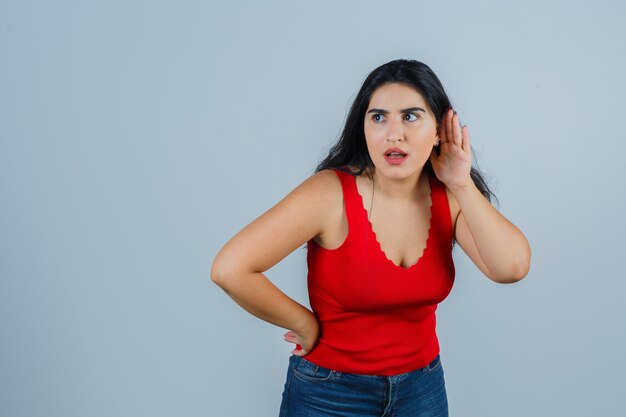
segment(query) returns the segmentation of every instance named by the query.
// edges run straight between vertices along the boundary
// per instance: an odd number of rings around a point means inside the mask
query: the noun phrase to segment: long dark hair
[[[388,83],[401,83],[406,84],[414,88],[425,98],[439,125],[447,109],[452,106],[441,82],[432,70],[424,63],[414,60],[397,59],[380,66],[374,70],[367,76],[352,105],[347,116],[344,128],[337,142],[330,150],[328,155],[318,165],[315,172],[330,168],[340,170],[353,175],[360,175],[365,171],[371,179],[370,172],[374,166],[367,149],[364,132],[364,119],[372,94],[382,85]],[[470,175],[477,188],[491,203],[493,198],[497,199],[494,193],[490,190],[478,168],[472,167]],[[434,174],[430,160],[426,160],[425,167],[430,173]],[[357,168],[356,173],[347,167]]]

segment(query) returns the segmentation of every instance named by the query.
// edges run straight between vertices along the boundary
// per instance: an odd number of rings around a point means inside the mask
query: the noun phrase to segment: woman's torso
[[[419,182],[413,199],[405,204],[393,203],[380,198],[371,205],[371,187],[368,199],[368,179],[335,171],[340,184],[340,214],[329,218],[329,232],[320,234],[321,239],[309,241],[307,260],[309,268],[308,279],[310,305],[321,324],[321,335],[317,344],[307,357],[313,363],[339,371],[377,375],[391,375],[422,367],[440,352],[435,330],[435,311],[438,305],[450,292],[454,278],[454,267],[451,254],[452,230],[451,213],[444,184],[431,175],[425,175]]]
[[[379,196],[372,196],[372,182],[364,172],[355,178],[358,192],[361,198],[363,206],[369,216],[372,210],[370,223],[380,245],[387,258],[395,264],[407,267],[414,264],[422,254],[425,247],[430,219],[430,188],[426,169],[420,178],[417,202],[385,205]],[[334,173],[330,172],[335,186],[329,191],[334,193],[333,204],[328,206],[328,212],[326,216],[329,220],[325,229],[312,239],[320,246],[327,249],[335,249],[341,246],[348,234],[348,223],[343,198],[343,192],[339,178]],[[461,207],[446,186],[446,193],[449,205],[452,224],[452,230],[455,230],[457,218]]]

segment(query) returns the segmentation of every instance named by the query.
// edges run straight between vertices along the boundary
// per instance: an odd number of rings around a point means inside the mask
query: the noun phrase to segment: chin
[[[388,166],[383,165],[382,168],[376,168],[380,173],[389,178],[398,179],[403,179],[411,176],[416,174],[422,170],[423,166],[420,167],[416,166],[410,166],[405,164],[394,166],[382,162]]]

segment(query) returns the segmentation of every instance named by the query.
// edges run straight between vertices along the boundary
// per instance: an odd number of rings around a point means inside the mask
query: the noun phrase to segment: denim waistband
[[[441,360],[440,354],[438,354],[429,364],[424,367],[400,374],[388,376],[382,375],[371,375],[338,371],[333,369],[323,367],[311,362],[305,357],[294,355],[292,355],[290,359],[295,367],[304,366],[311,369],[314,375],[319,371],[323,371],[327,374],[330,374],[329,377],[335,379],[341,378],[342,374],[346,374],[366,378],[384,378],[393,379],[402,378],[409,374],[423,372],[429,372],[438,366]]]

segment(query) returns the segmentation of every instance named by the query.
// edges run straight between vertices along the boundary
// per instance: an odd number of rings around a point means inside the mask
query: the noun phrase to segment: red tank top
[[[338,249],[324,249],[312,239],[308,242],[308,286],[310,305],[321,326],[321,335],[312,351],[305,358],[320,366],[343,372],[387,376],[408,372],[426,366],[439,354],[439,345],[436,333],[436,306],[447,297],[453,286],[455,270],[452,257],[452,223],[445,185],[433,175],[429,175],[431,194],[431,218],[426,248],[418,262],[407,269],[396,265],[388,259],[377,241],[356,186],[356,177],[334,169],[341,182],[349,232],[343,244]]]

